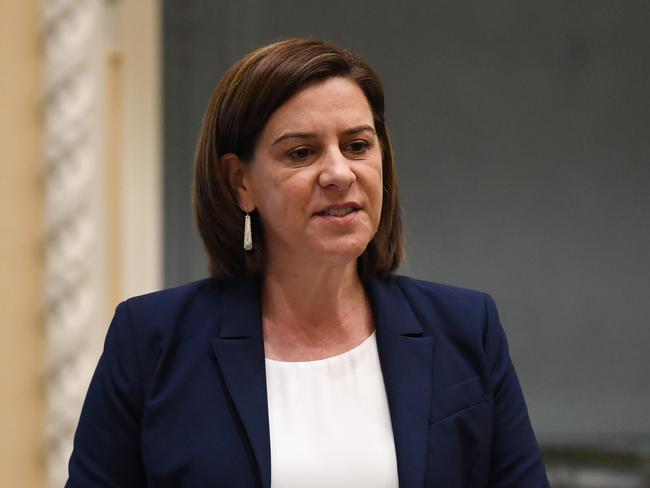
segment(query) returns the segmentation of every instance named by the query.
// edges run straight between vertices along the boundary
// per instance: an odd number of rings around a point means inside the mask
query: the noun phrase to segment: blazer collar
[[[424,336],[422,328],[407,299],[395,278],[385,280],[371,279],[365,284],[375,320],[377,345],[389,406],[396,452],[400,487],[422,486],[424,478],[431,399],[433,352],[433,337]],[[210,342],[231,397],[241,419],[258,464],[262,487],[270,488],[271,476],[270,441],[261,308],[261,281],[257,275],[245,278],[230,279],[223,282],[220,334]]]

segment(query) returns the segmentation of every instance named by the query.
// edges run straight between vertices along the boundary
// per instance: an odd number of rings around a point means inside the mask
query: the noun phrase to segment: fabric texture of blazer
[[[69,467],[68,488],[85,487],[271,487],[271,463],[259,276],[223,280],[209,279],[127,300],[118,306],[82,410]],[[377,345],[391,415],[400,487],[539,488],[548,486],[545,470],[493,300],[484,293],[397,276],[385,280],[373,279],[365,283],[375,321]]]

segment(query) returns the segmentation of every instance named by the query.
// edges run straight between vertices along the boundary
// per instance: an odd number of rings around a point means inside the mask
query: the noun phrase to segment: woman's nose
[[[356,176],[350,165],[352,163],[345,156],[337,146],[329,151],[324,155],[322,169],[319,176],[319,183],[323,188],[334,187],[341,189],[346,189],[356,180]]]

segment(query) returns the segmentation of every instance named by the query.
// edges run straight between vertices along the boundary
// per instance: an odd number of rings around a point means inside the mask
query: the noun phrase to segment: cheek
[[[382,212],[383,196],[383,174],[381,164],[374,175],[373,192],[373,204],[375,208],[375,215],[378,220]]]
[[[278,198],[279,194],[277,190],[280,184],[278,175],[273,171],[269,171],[265,168],[261,168],[251,174],[251,187],[256,204],[261,211],[273,203]]]
[[[310,187],[304,176],[297,174],[291,175],[281,174],[277,174],[273,172],[268,172],[258,175],[253,188],[259,212],[264,217],[265,214],[275,220],[279,218],[286,221],[285,215],[294,214],[301,212],[308,207],[310,195]]]

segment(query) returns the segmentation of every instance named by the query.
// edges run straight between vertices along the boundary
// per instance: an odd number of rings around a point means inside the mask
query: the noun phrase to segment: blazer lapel
[[[265,364],[260,298],[260,284],[259,279],[252,277],[240,279],[230,279],[223,282],[222,305],[223,309],[220,327],[220,336],[211,340],[210,342],[231,397],[251,444],[260,472],[263,488],[270,488],[271,480],[270,440],[268,416]]]
[[[368,282],[367,287],[376,324],[376,334],[378,351],[388,399],[397,458],[398,474],[400,487],[410,488],[423,486],[425,473],[432,389],[432,374],[434,339],[423,335],[423,331],[408,301],[394,279],[384,280],[373,279]]]

